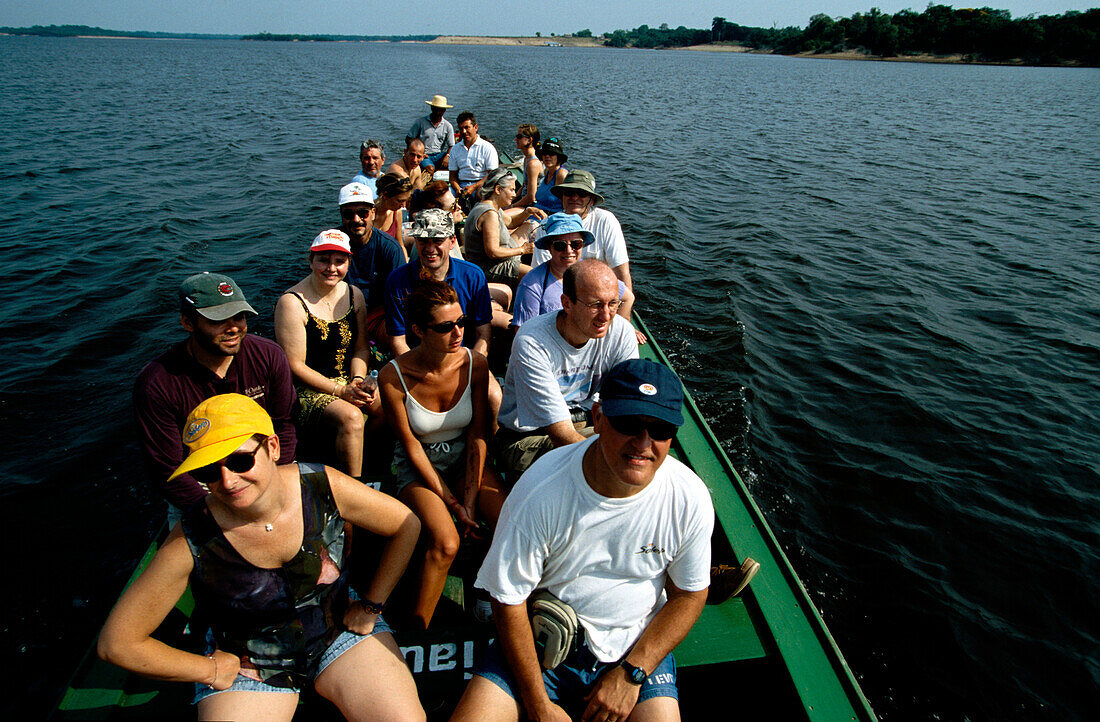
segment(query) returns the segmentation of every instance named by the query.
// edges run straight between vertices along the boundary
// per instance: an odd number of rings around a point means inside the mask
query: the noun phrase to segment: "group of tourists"
[[[443,115],[453,106],[437,94],[405,138],[405,153],[383,173],[385,150],[372,139],[360,146],[361,171],[336,194],[340,225],[319,233],[308,245],[308,274],[279,297],[274,310],[275,342],[248,333],[248,320],[257,313],[233,278],[213,271],[191,275],[179,287],[179,315],[187,337],[142,369],[134,388],[135,416],[149,482],[167,502],[170,534],[147,569],[119,600],[99,639],[101,657],[148,677],[193,682],[200,719],[290,719],[301,687],[311,685],[350,719],[423,719],[416,688],[382,612],[406,628],[428,629],[459,547],[467,536],[492,538],[475,584],[498,632],[454,713],[454,719],[678,719],[673,648],[686,636],[708,596],[713,508],[702,480],[667,454],[682,417],[682,384],[668,368],[639,358],[640,335],[629,322],[634,297],[624,234],[588,171],[567,169],[560,139],[541,140],[537,126],[520,124],[516,136],[525,183],[504,166],[468,111],[457,115],[458,135]],[[205,632],[198,654],[170,647],[151,636],[190,583]],[[566,610],[578,620],[576,640],[552,659],[544,638],[536,645],[529,605]],[[350,587],[348,559],[353,524],[384,540],[370,581]],[[363,448],[379,438],[392,438],[393,480],[372,485]],[[386,605],[403,576],[415,591],[399,610]],[[490,370],[491,346],[508,363],[501,382]]]

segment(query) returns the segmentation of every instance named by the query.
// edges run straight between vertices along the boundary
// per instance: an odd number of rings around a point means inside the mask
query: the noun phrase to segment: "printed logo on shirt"
[[[191,422],[185,429],[183,436],[183,443],[190,444],[202,437],[210,427],[210,422],[204,418],[199,418]]]
[[[260,399],[264,397],[265,393],[264,386],[260,385],[260,386],[249,387],[243,391],[243,395],[258,401]]]
[[[662,554],[666,551],[663,548],[659,547],[654,543],[649,544],[640,547],[638,552],[635,553],[639,554]]]

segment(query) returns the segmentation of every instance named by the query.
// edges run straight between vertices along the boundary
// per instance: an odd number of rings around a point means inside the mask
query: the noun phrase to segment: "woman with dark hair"
[[[536,192],[542,177],[544,166],[537,156],[539,147],[540,135],[538,128],[532,124],[524,124],[519,126],[515,137],[516,147],[524,155],[524,184],[510,208],[524,208],[536,204]]]
[[[336,430],[335,445],[346,473],[357,478],[362,475],[364,434],[368,416],[373,418],[377,427],[381,422],[381,402],[372,381],[367,381],[369,348],[366,330],[367,308],[362,291],[344,280],[350,267],[351,250],[349,236],[337,229],[330,229],[318,235],[311,244],[309,255],[310,274],[280,297],[275,308],[275,337],[286,354],[299,398],[299,409],[296,421],[302,427],[326,425]]]
[[[292,720],[301,688],[309,685],[336,705],[345,718],[360,720],[424,720],[415,684],[381,612],[415,549],[420,524],[407,507],[331,468],[317,464],[277,464],[281,449],[269,416],[254,400],[239,394],[222,394],[203,401],[187,417],[183,439],[190,453],[171,477],[186,473],[208,485],[210,494],[184,514],[145,570],[124,593],[108,618],[97,642],[100,657],[123,668],[154,679],[194,683],[198,719]],[[203,655],[165,645],[152,635],[189,587],[194,597],[196,631],[205,642]],[[384,539],[375,575],[359,588],[361,598],[350,589],[347,529],[354,524]]]
[[[451,214],[452,219],[456,225],[465,220],[465,215],[456,200],[447,181],[441,180],[432,180],[419,192],[414,194],[410,202],[409,208],[410,216],[427,208],[438,208],[446,211]]]
[[[431,620],[459,546],[461,536],[478,531],[478,517],[494,527],[504,498],[496,473],[486,466],[487,442],[490,427],[488,394],[489,374],[486,358],[462,346],[464,328],[467,321],[454,290],[447,283],[423,278],[406,299],[406,316],[411,330],[421,338],[421,344],[385,365],[378,379],[386,415],[397,438],[394,461],[397,473],[397,496],[421,519],[426,549],[419,562],[417,598],[412,612],[412,623],[426,629]]]
[[[401,176],[394,173],[386,173],[377,180],[377,196],[375,206],[375,215],[373,223],[375,227],[396,239],[405,253],[406,260],[408,260],[409,249],[403,236],[403,212],[412,197],[414,188],[412,180],[407,176]]]
[[[542,181],[538,186],[535,196],[535,206],[549,214],[563,211],[562,199],[552,192],[552,188],[565,180],[567,173],[564,164],[568,157],[557,138],[550,138],[539,147],[538,154],[544,168]]]

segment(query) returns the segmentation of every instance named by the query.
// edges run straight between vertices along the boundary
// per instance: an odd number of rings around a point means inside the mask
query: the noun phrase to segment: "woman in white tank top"
[[[462,346],[465,318],[454,290],[446,283],[424,278],[406,300],[406,313],[411,330],[421,339],[420,345],[387,364],[380,373],[379,385],[386,416],[397,438],[394,455],[398,481],[398,497],[419,516],[428,547],[419,567],[419,588],[412,616],[414,623],[428,627],[462,537],[477,530],[481,519],[494,528],[504,497],[498,476],[486,465],[489,427],[488,370],[486,358]]]

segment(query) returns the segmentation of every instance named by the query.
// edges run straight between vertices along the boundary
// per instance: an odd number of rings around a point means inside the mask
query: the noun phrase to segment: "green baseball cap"
[[[594,200],[594,205],[599,205],[604,201],[604,197],[600,194],[596,192],[596,182],[594,177],[590,172],[583,170],[575,170],[568,172],[563,182],[555,185],[550,189],[552,194],[560,198],[566,189],[574,189],[582,191],[592,196]]]
[[[205,272],[188,277],[180,286],[179,291],[181,309],[192,309],[210,321],[223,321],[244,312],[248,312],[257,315],[255,311],[247,301],[239,286],[230,277],[220,274]]]

